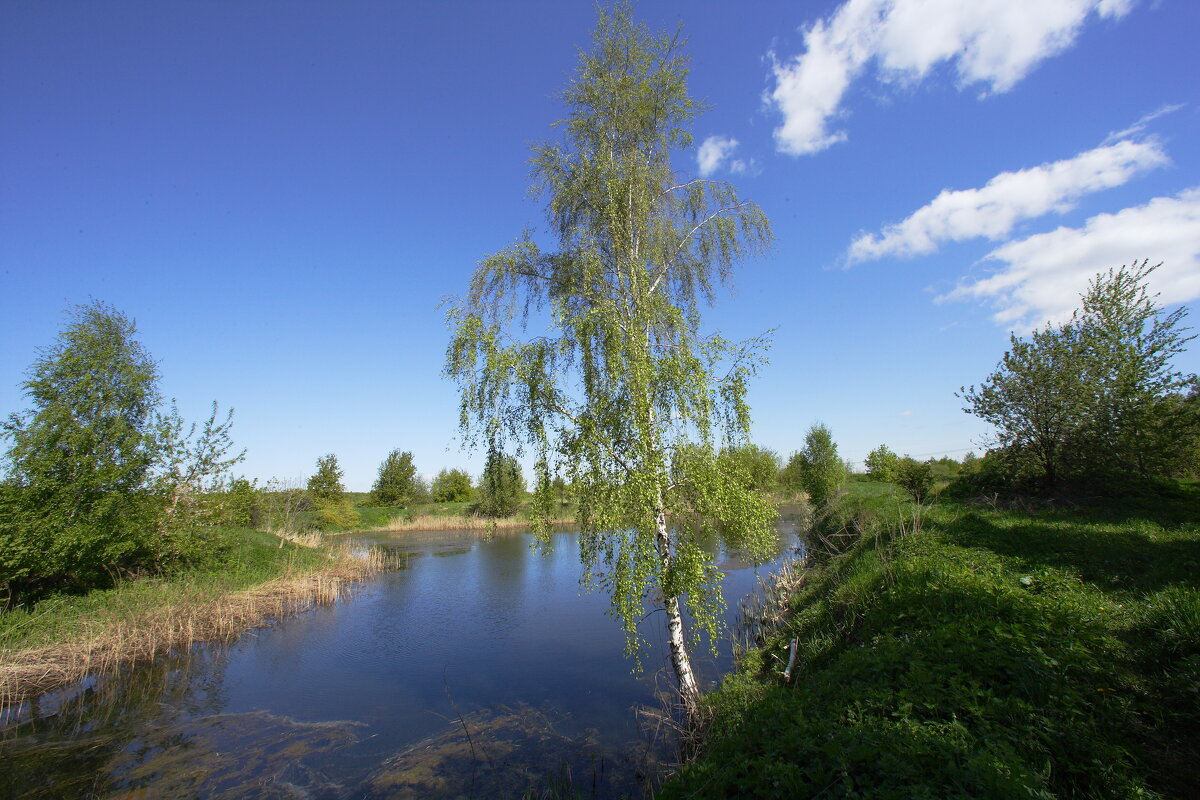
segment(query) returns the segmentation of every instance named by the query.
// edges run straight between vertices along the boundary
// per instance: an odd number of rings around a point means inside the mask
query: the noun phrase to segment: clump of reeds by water
[[[35,647],[0,647],[0,708],[73,684],[89,675],[109,672],[125,665],[184,648],[195,642],[232,639],[249,629],[266,625],[279,618],[332,602],[345,595],[354,583],[387,569],[387,556],[378,549],[354,552],[347,548],[331,549],[326,559],[313,569],[287,569],[282,576],[245,590],[223,592],[204,581],[142,581],[126,602],[119,591],[112,593],[112,603],[74,624],[59,642]]]
[[[739,602],[736,618],[731,628],[731,634],[734,658],[738,660],[750,650],[762,646],[768,636],[781,628],[789,612],[788,599],[804,585],[806,577],[806,560],[802,557],[783,562],[771,573],[760,577],[756,589]]]
[[[503,529],[512,530],[530,528],[533,524],[532,520],[522,517],[494,518],[472,515],[421,515],[412,517],[402,514],[392,518],[384,525],[371,530],[379,532],[405,531],[484,530]],[[553,527],[570,525],[574,523],[572,518],[551,519],[547,523]]]

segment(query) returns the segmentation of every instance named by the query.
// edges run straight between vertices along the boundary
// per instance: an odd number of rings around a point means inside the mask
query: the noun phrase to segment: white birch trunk
[[[687,649],[679,599],[677,595],[667,596],[664,592],[664,602],[667,619],[668,641],[672,666],[675,672],[681,697],[685,712],[689,719],[693,718],[698,707],[700,692]],[[656,540],[664,575],[668,572],[671,566],[672,556],[665,512],[661,505],[655,512]]]

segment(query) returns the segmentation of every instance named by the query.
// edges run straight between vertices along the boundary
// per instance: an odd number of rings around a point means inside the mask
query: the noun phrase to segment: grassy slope
[[[968,797],[1200,797],[1200,493],[1194,486],[1168,496],[1101,509],[1019,512],[944,503],[931,509],[920,533],[865,535],[842,554],[813,569],[793,600],[790,621],[710,698],[711,726],[702,756],[665,787],[660,797],[823,797],[921,798]],[[792,636],[800,642],[800,668],[794,685],[784,685],[780,676]]]
[[[0,613],[0,652],[47,646],[89,634],[99,626],[134,618],[151,608],[208,600],[221,595],[241,591],[284,576],[312,571],[328,563],[324,551],[283,543],[274,535],[246,529],[222,530],[222,539],[227,549],[219,564],[181,573],[165,578],[129,581],[107,590],[96,590],[83,595],[56,595],[40,602],[31,609],[21,607]]]

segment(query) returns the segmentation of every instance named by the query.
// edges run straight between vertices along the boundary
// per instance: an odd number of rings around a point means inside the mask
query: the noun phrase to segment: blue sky
[[[478,471],[483,458],[458,448],[455,387],[440,376],[447,333],[439,303],[464,289],[477,260],[513,241],[528,224],[544,231],[542,203],[528,194],[530,145],[556,136],[550,124],[564,114],[558,98],[595,23],[591,4],[569,2],[121,2],[111,3],[7,1],[0,8],[0,413],[27,407],[18,386],[38,347],[52,343],[68,305],[102,299],[136,318],[144,344],[160,364],[163,391],[197,419],[214,399],[235,409],[235,437],[248,450],[242,471],[257,479],[306,477],[324,452],[337,453],[351,489],[367,489],[388,450],[409,449],[425,475],[451,465]],[[777,329],[770,364],[751,387],[755,441],[787,455],[815,420],[829,424],[844,456],[857,461],[880,442],[912,455],[960,455],[983,440],[987,427],[962,412],[954,391],[985,378],[1007,347],[1008,334],[1068,314],[1089,273],[1143,258],[1164,262],[1152,285],[1168,308],[1200,298],[1200,68],[1200,5],[1189,0],[854,0],[843,2],[638,3],[636,15],[656,31],[683,25],[693,66],[689,88],[713,107],[695,124],[696,147],[676,158],[679,172],[727,179],[767,211],[778,241],[767,257],[744,263],[705,321],[731,338]],[[1195,342],[1177,368],[1200,372]]]

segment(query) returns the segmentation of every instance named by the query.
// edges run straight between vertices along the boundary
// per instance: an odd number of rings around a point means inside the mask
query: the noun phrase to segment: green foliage
[[[836,499],[847,478],[847,468],[839,455],[830,430],[823,424],[818,423],[811,427],[805,437],[805,446],[799,454],[800,478],[801,484],[815,510],[821,510],[831,505]]]
[[[458,469],[442,469],[434,478],[431,485],[431,495],[433,502],[439,503],[450,502],[465,502],[471,500],[473,493],[471,477],[466,471]]]
[[[906,456],[899,460],[895,469],[895,482],[908,493],[909,497],[916,503],[922,503],[927,499],[933,488],[934,477],[932,460],[921,462]]]
[[[308,512],[313,510],[313,501],[307,491],[300,486],[299,481],[271,479],[262,490],[259,525],[268,531],[278,531],[288,533],[298,533],[306,527],[304,521]]]
[[[752,651],[719,691],[705,699],[712,716],[699,758],[664,786],[657,797],[988,798],[1139,798],[1196,796],[1200,739],[1196,686],[1200,673],[1200,527],[1200,494],[1193,488],[1154,497],[1144,504],[1022,512],[951,504],[933,506],[917,533],[886,517],[829,561],[809,565],[782,629],[767,634],[762,650]],[[793,636],[797,642],[797,675],[790,685],[780,677]],[[880,485],[856,482],[853,491]]]
[[[316,506],[340,504],[344,498],[345,488],[342,482],[343,472],[339,465],[335,454],[331,453],[318,458],[315,473],[308,479],[307,490]]]
[[[168,521],[177,528],[193,528],[199,525],[221,524],[223,516],[221,498],[228,480],[229,470],[244,458],[244,451],[230,456],[233,445],[231,436],[232,410],[228,411],[223,422],[218,423],[218,404],[213,401],[211,413],[203,425],[186,424],[172,401],[167,412],[157,414],[155,440],[156,456],[154,485],[157,495],[162,496]]]
[[[412,484],[412,489],[411,504],[419,504],[432,502],[432,494],[431,483],[419,475],[415,475]]]
[[[865,467],[870,478],[877,481],[890,482],[895,480],[897,468],[899,464],[899,456],[885,445],[881,445],[869,453],[865,460]]]
[[[544,251],[529,234],[478,264],[467,296],[447,316],[453,333],[444,370],[461,385],[461,423],[467,442],[490,445],[517,439],[568,480],[576,495],[586,577],[610,589],[613,614],[623,622],[631,649],[635,649],[646,597],[664,598],[677,674],[688,661],[679,633],[679,600],[686,601],[700,629],[714,633],[720,608],[719,573],[698,544],[705,530],[717,532],[754,553],[766,553],[774,512],[757,493],[748,492],[715,454],[714,440],[740,441],[749,431],[746,384],[762,361],[762,340],[738,344],[700,332],[701,306],[713,298],[714,283],[727,281],[736,262],[770,244],[769,224],[758,206],[740,200],[731,185],[713,180],[682,180],[675,174],[676,158],[691,148],[690,124],[698,109],[686,90],[687,65],[678,35],[652,36],[623,7],[601,11],[591,50],[581,53],[579,69],[563,94],[568,114],[559,125],[563,140],[534,148],[535,187],[547,198],[547,216],[559,250]],[[554,328],[525,331],[526,312],[541,308]]]
[[[242,457],[230,455],[230,417],[217,424],[217,408],[202,429],[185,426],[174,406],[162,413],[157,367],[136,337],[135,323],[111,306],[96,301],[70,309],[68,323],[51,346],[41,351],[22,387],[33,408],[3,422],[3,435],[12,442],[4,458],[6,476],[0,496],[0,583],[16,596],[34,596],[58,588],[77,590],[110,583],[114,575],[143,570],[161,570],[191,559],[203,558],[213,541],[193,526],[216,521],[199,512],[211,507],[205,496],[223,487],[228,469]]]
[[[1185,305],[1166,315],[1145,288],[1150,274],[1156,269],[1146,261],[1096,276],[1082,297],[1081,308],[1071,320],[1081,330],[1087,353],[1087,383],[1096,398],[1090,405],[1086,428],[1086,452],[1082,454],[1092,472],[1115,470],[1144,476],[1165,474],[1171,464],[1171,455],[1197,433],[1197,419],[1177,412],[1167,401],[1194,384],[1197,376],[1171,371],[1171,362],[1194,336],[1184,336],[1188,329],[1180,326],[1187,313]]]
[[[1180,324],[1186,315],[1184,306],[1166,316],[1147,292],[1146,281],[1155,268],[1144,262],[1097,274],[1082,297],[1081,307],[1066,324],[1037,330],[1027,339],[1011,338],[1011,345],[995,372],[978,387],[960,390],[967,411],[996,426],[996,439],[1012,482],[1036,481],[1046,488],[1057,488],[1064,479],[1075,482],[1092,481],[1114,475],[1164,475],[1182,468],[1178,455],[1200,438],[1200,416],[1182,394],[1197,378],[1170,370],[1171,361],[1191,338]]]
[[[268,581],[301,571],[315,571],[328,564],[329,551],[319,548],[301,547],[262,532],[243,529],[215,528],[208,558],[162,580],[121,582],[111,588],[94,590],[84,595],[53,594],[37,604],[9,608],[0,615],[0,650],[18,651],[24,649],[60,646],[63,642],[95,635],[98,628],[136,625],[148,611],[160,610],[167,604],[211,603],[214,596],[245,590]]]
[[[377,505],[405,507],[413,500],[416,494],[417,475],[411,452],[402,452],[397,449],[390,452],[380,465],[378,475],[371,491],[371,501]]]
[[[475,512],[481,516],[501,518],[513,516],[519,509],[525,490],[525,483],[519,463],[514,457],[506,455],[495,449],[491,449],[478,485]]]
[[[361,515],[351,504],[347,498],[343,497],[336,500],[325,500],[317,503],[316,512],[316,519],[322,529],[354,529],[359,527],[361,523]]]
[[[773,491],[779,484],[780,463],[778,455],[771,450],[752,444],[745,444],[740,446],[728,446],[720,451],[719,458],[728,464],[728,469],[739,474],[744,489],[762,492]]]
[[[220,500],[219,524],[230,528],[251,528],[261,523],[262,515],[261,511],[262,501],[256,482],[240,477],[230,481]]]
[[[793,452],[790,456],[785,466],[780,470],[779,477],[779,482],[781,486],[794,492],[803,490],[803,455],[799,452]]]

